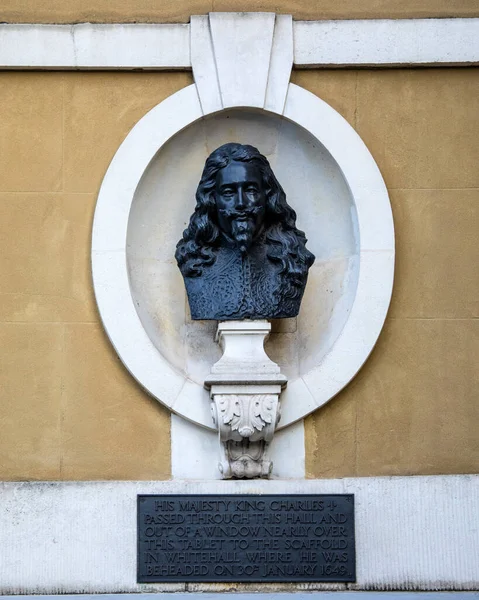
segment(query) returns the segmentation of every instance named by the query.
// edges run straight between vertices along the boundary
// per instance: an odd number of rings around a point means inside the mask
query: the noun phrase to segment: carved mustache
[[[262,211],[262,207],[253,207],[239,211],[235,209],[223,208],[225,209],[217,209],[223,216],[234,219],[239,218],[252,218],[260,212]]]

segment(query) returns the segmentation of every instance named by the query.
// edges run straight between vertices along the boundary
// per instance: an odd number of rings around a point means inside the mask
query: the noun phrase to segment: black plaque
[[[355,582],[354,498],[352,494],[333,495],[138,495],[138,583],[166,582]]]

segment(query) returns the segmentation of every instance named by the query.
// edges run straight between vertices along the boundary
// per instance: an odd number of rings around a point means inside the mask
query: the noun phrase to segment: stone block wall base
[[[123,482],[119,481],[75,482],[6,482],[0,484],[0,554],[2,561],[0,576],[0,594],[111,594],[139,592],[212,592],[231,591],[232,584],[136,584],[136,510],[137,494],[290,494],[353,493],[355,497],[357,580],[354,584],[282,584],[234,584],[235,592],[297,592],[335,590],[376,591],[479,590],[479,535],[477,524],[479,509],[479,475],[451,475],[447,476],[413,477],[358,478],[322,480],[288,480]]]

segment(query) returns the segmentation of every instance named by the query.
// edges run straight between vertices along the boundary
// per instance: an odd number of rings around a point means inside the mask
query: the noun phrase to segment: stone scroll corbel
[[[218,428],[221,451],[221,458],[218,466],[223,478],[269,478],[273,465],[267,454],[268,445],[272,441],[276,426],[280,418],[280,395],[287,382],[287,378],[281,374],[279,366],[268,357],[264,349],[264,344],[271,329],[271,324],[266,321],[227,321],[219,323],[216,338],[223,350],[222,358],[212,367],[210,375],[205,382],[205,387],[210,390],[211,406],[213,419]]]

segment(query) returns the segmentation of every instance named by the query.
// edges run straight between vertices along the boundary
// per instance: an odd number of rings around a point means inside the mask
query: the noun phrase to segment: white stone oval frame
[[[195,85],[190,85],[166,99],[144,116],[132,129],[113,158],[100,188],[94,220],[92,244],[93,285],[100,314],[107,333],[121,360],[132,375],[148,392],[175,413],[204,427],[213,428],[209,404],[201,387],[173,368],[159,352],[146,333],[135,308],[130,289],[126,257],[127,229],[130,209],[136,189],[145,170],[157,152],[174,135],[203,116]],[[283,403],[280,429],[304,417],[333,398],[357,373],[373,349],[384,323],[391,297],[394,271],[394,227],[387,190],[377,165],[363,142],[351,126],[330,106],[303,88],[290,83],[283,113],[284,117],[306,129],[328,150],[339,166],[350,188],[356,207],[358,221],[360,256],[359,276],[356,294],[349,318],[332,348],[319,365],[294,382],[294,389],[288,389],[291,401]]]

